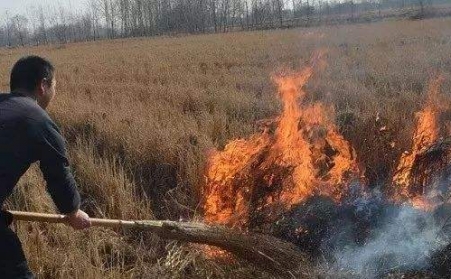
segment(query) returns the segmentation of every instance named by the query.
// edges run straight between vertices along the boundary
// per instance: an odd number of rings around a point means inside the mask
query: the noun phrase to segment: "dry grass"
[[[327,48],[327,68],[315,75],[308,86],[311,100],[321,100],[336,107],[338,124],[347,138],[355,146],[362,165],[367,166],[367,177],[374,185],[384,179],[399,156],[410,144],[414,112],[422,105],[429,78],[439,72],[446,78],[441,90],[448,95],[451,91],[451,18],[418,21],[393,21],[374,24],[183,37],[110,41],[24,49],[0,50],[0,89],[7,92],[10,69],[15,60],[26,54],[36,54],[48,57],[56,64],[59,94],[49,110],[61,127],[68,141],[73,166],[84,200],[83,208],[96,217],[192,219],[199,215],[198,204],[206,151],[213,147],[222,147],[229,139],[246,136],[257,129],[254,121],[275,115],[280,109],[270,75],[285,68],[297,69],[309,59],[314,50]],[[18,224],[17,228],[33,270],[41,278],[272,278],[243,263],[224,264],[206,260],[199,249],[175,243],[169,243],[147,234],[96,229],[85,232],[75,232],[64,226],[29,224]],[[52,212],[53,206],[45,192],[41,176],[34,166],[22,180],[8,206],[15,209]],[[387,125],[388,131],[379,133],[380,125]],[[386,144],[395,141],[395,148]],[[381,120],[375,121],[377,114]]]

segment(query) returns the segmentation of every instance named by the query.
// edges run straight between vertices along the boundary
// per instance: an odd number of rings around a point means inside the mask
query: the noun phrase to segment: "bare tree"
[[[130,4],[129,0],[118,0],[118,2],[117,6],[119,7],[119,11],[121,27],[121,36],[124,37],[128,36],[130,32],[129,18],[130,16]]]
[[[231,25],[232,29],[234,29],[237,21],[237,19],[242,19],[244,16],[244,9],[243,4],[241,0],[232,0],[232,4],[230,16],[231,18]]]
[[[134,3],[134,8],[132,14],[133,14],[134,22],[134,26],[136,31],[136,35],[140,36],[144,36],[145,29],[144,22],[144,15],[143,0],[135,0]]]
[[[419,10],[418,15],[425,13],[427,8],[434,3],[442,3],[447,0],[336,0],[332,1],[326,0],[84,0],[88,2],[85,11],[74,12],[62,4],[52,9],[46,9],[44,5],[39,5],[28,13],[28,17],[20,16],[11,17],[7,12],[1,32],[0,45],[25,45],[33,40],[36,45],[57,41],[61,43],[82,40],[95,40],[99,38],[108,38],[136,36],[149,36],[161,34],[170,34],[174,32],[188,32],[192,33],[213,31],[218,32],[226,32],[230,29],[235,30],[238,26],[243,30],[251,29],[303,25],[299,19],[305,19],[306,25],[318,24],[323,21],[356,19],[360,11],[379,11],[380,17],[382,9],[399,8],[411,5]],[[332,17],[336,14],[349,15],[350,19],[342,17]],[[292,21],[285,21],[288,17]]]
[[[59,43],[63,43],[63,44],[68,42],[68,29],[66,13],[64,6],[60,5],[58,6],[60,7],[55,8],[49,17],[49,20],[52,26],[53,35],[54,35],[59,42]]]
[[[420,16],[423,16],[424,14],[424,0],[418,0],[418,4],[420,5]]]
[[[27,23],[28,25],[28,20],[25,16],[19,15],[15,15],[15,16],[11,18],[11,23],[12,29],[19,41],[21,46],[25,46],[25,41],[28,35],[28,28]]]
[[[116,3],[112,0],[108,1],[110,2],[109,9],[110,7],[110,18],[111,36],[113,38],[115,38],[115,28],[116,12],[117,8],[116,7]]]
[[[81,33],[83,37],[83,40],[88,41],[92,38],[93,38],[93,23],[91,18],[91,14],[87,13],[86,13],[82,16],[81,21]]]
[[[249,16],[249,0],[244,0],[245,2],[246,18],[246,30],[249,29],[249,24],[250,26],[249,21],[250,23]]]
[[[11,22],[10,20],[8,11],[6,11],[5,14],[6,15],[5,20],[5,26],[7,37],[7,46],[10,47],[12,46],[12,32],[11,28],[12,28]]]
[[[46,17],[44,14],[44,10],[41,4],[38,8],[38,12],[39,28],[40,36],[41,34],[44,43],[47,44],[48,44],[48,39],[46,21]]]
[[[6,28],[4,26],[0,26],[0,46],[2,46],[6,45]]]
[[[284,5],[283,0],[275,0],[275,2],[277,9],[277,14],[279,22],[279,26],[282,27],[283,25],[283,11]]]
[[[92,39],[95,41],[96,40],[98,36],[99,18],[99,9],[97,5],[97,0],[91,0],[89,3],[89,13],[91,21],[92,31],[92,35],[93,35]]]
[[[145,1],[144,6],[146,23],[147,27],[147,35],[153,35],[155,31],[156,27],[156,11],[154,3],[154,1]]]
[[[217,9],[216,0],[210,0],[210,7],[212,14],[212,18],[214,26],[214,31],[217,32],[218,30],[217,16],[216,9]]]
[[[44,14],[44,10],[42,6],[43,5],[40,5],[36,7],[30,7],[29,14],[29,19],[31,23],[33,32],[34,33],[33,38],[35,40],[35,44],[37,45],[44,44],[48,44],[47,28],[46,19],[46,15]]]
[[[108,37],[112,39],[115,38],[115,32],[116,8],[116,2],[112,0],[98,0],[94,2],[93,1],[93,6],[102,14],[105,21],[105,25],[107,29],[108,33]]]
[[[229,0],[223,0],[222,3],[222,8],[221,6],[222,11],[222,15],[221,24],[223,27],[223,32],[226,32],[227,30],[228,20],[229,4]]]

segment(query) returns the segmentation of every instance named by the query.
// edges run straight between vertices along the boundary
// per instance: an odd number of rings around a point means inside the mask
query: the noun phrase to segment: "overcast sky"
[[[41,5],[45,8],[57,7],[61,4],[66,7],[77,10],[83,9],[86,5],[87,0],[0,0],[0,17],[4,16],[4,15],[7,10],[10,15],[21,14],[26,15],[30,7]]]

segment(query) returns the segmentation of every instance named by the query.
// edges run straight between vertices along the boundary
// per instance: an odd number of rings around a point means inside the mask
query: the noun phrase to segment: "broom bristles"
[[[272,236],[255,233],[245,232],[239,232],[230,228],[225,227],[208,225],[203,223],[195,222],[184,222],[153,220],[134,221],[103,219],[90,218],[93,226],[97,226],[128,229],[138,229],[152,232],[160,236],[161,238],[215,246],[227,251],[251,263],[260,268],[278,275],[290,275],[296,278],[312,277],[312,268],[307,255],[299,250],[294,244],[286,242]],[[62,215],[27,212],[10,211],[16,221],[28,221],[54,223],[66,223],[66,217]]]

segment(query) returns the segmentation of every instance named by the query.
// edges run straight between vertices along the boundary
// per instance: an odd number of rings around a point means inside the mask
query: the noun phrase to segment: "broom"
[[[207,225],[199,222],[182,222],[158,220],[140,220],[136,221],[107,219],[102,219],[90,218],[92,226],[96,226],[112,228],[133,229],[145,230],[156,234],[162,238],[215,246],[225,250],[261,268],[274,274],[288,276],[295,278],[306,278],[311,276],[312,267],[308,260],[308,256],[302,252],[294,245],[271,236],[255,233],[250,233],[238,232],[229,228],[218,226]],[[13,216],[14,220],[23,221],[54,223],[66,223],[68,219],[63,215],[13,211],[9,211]]]

